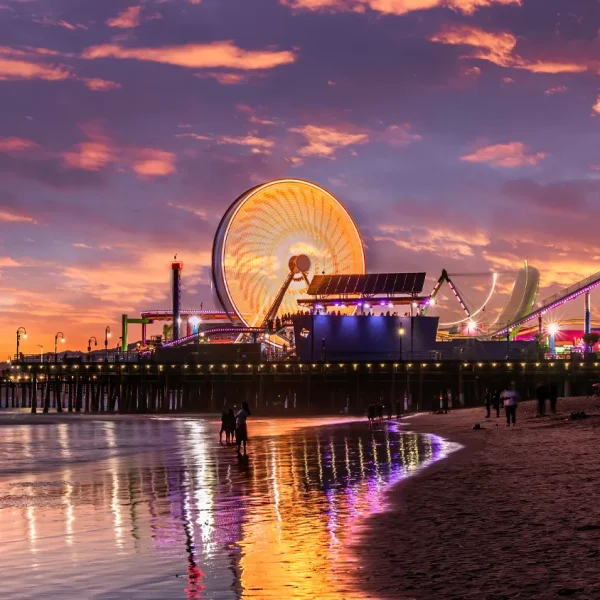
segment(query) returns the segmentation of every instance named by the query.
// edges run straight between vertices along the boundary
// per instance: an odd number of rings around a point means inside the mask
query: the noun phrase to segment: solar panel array
[[[396,294],[416,294],[422,292],[426,273],[389,273],[387,274],[345,275],[315,275],[308,289],[308,294],[317,296],[324,295],[368,294],[385,294],[389,295]]]

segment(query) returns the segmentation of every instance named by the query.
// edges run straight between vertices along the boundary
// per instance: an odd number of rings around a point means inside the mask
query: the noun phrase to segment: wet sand
[[[457,447],[434,435],[405,433],[393,422],[371,433],[364,421],[357,423],[347,419],[250,419],[249,460],[238,460],[234,449],[218,443],[219,424],[215,419],[179,417],[0,414],[0,525],[2,549],[0,556],[0,599],[37,599],[168,600],[180,598],[213,599],[263,598],[358,599],[367,595],[360,587],[360,565],[350,547],[363,530],[366,517],[389,509],[385,490],[446,456]]]
[[[406,427],[415,432],[432,431],[465,446],[447,460],[439,462],[392,489],[389,495],[391,510],[369,517],[356,547],[365,597],[386,599],[447,600],[494,600],[572,598],[596,600],[600,597],[600,398],[559,399],[557,417],[535,418],[536,406],[532,401],[519,405],[516,427],[506,428],[504,417],[484,419],[484,409],[470,409],[443,415],[419,415]],[[581,421],[568,420],[569,412],[583,409],[591,417]],[[473,423],[481,423],[485,429],[478,431],[472,429]]]

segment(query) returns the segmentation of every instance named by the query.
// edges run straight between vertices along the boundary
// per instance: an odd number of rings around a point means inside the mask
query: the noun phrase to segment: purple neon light
[[[235,316],[232,314],[224,311],[204,310],[199,310],[193,309],[189,310],[185,310],[181,309],[180,314],[185,315],[227,315]],[[141,316],[158,315],[162,315],[167,316],[172,315],[172,310],[159,309],[157,310],[146,310],[141,312]]]

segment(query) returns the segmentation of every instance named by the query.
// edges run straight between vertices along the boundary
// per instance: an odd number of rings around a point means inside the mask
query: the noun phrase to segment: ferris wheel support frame
[[[269,321],[275,318],[290,284],[296,276],[301,275],[308,287],[310,284],[307,273],[311,265],[309,257],[305,255],[291,256],[288,265],[290,270],[286,278],[267,313],[262,323],[263,329],[267,326]]]

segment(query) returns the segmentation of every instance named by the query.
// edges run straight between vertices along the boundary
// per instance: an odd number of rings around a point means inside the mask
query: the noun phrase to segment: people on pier
[[[237,453],[240,453],[242,443],[243,443],[244,453],[246,455],[246,447],[248,439],[247,426],[247,419],[251,414],[251,412],[248,403],[243,401],[241,410],[235,415],[236,421],[236,433],[235,431],[237,446]]]

